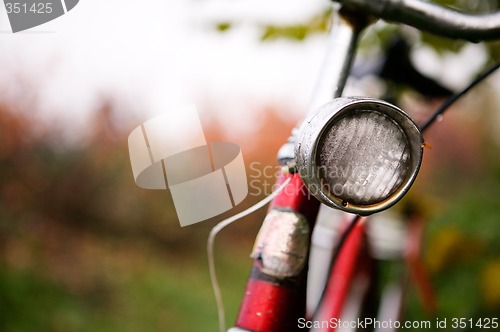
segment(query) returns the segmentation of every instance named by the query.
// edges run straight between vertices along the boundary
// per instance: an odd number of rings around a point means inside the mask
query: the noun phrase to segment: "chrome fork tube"
[[[358,40],[361,32],[369,23],[370,17],[362,13],[354,12],[339,7],[338,4],[332,4],[333,10],[331,25],[326,52],[308,107],[308,113],[310,113],[322,105],[342,95],[351,67],[354,58]],[[288,142],[283,145],[278,153],[278,160],[281,165],[286,165],[295,159],[294,148],[296,139],[297,127],[293,130]]]
[[[338,10],[334,10],[332,16],[332,24],[330,32],[326,55],[322,66],[321,71],[312,96],[309,107],[309,112],[315,109],[333,99],[341,96],[347,80],[355,53],[358,39],[361,32],[368,22],[368,18],[363,15],[352,13],[343,9]]]

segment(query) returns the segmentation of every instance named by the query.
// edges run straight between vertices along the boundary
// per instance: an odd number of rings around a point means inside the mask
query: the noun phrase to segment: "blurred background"
[[[259,201],[272,187],[276,152],[304,113],[323,56],[331,7],[328,0],[260,0],[110,1],[83,0],[69,13],[50,23],[12,35],[3,5],[0,9],[0,331],[214,331],[218,328],[215,305],[209,280],[205,249],[208,231],[220,220]],[[423,169],[407,201],[418,206],[427,223],[422,254],[436,292],[439,318],[452,317],[479,318],[498,316],[500,309],[500,124],[499,95],[500,75],[494,75],[474,90],[428,131]],[[207,141],[229,141],[241,145],[251,183],[249,197],[232,212],[195,225],[180,228],[169,192],[138,189],[132,178],[126,138],[133,128],[156,114],[192,103],[198,106]],[[412,29],[378,22],[375,29],[364,34],[359,55],[359,64],[379,57],[394,35],[403,35],[412,45],[411,58],[417,68],[453,90],[463,88],[483,67],[500,59],[500,43],[472,44],[420,34]],[[265,211],[260,211],[230,227],[218,237],[216,256],[229,324],[235,319],[251,262],[248,256]],[[349,81],[350,94],[391,95],[419,122],[441,103],[438,97],[430,100],[402,86],[392,86],[372,76]],[[439,2],[472,11],[496,10],[499,1],[444,0]],[[409,319],[427,318],[414,291],[409,291]]]

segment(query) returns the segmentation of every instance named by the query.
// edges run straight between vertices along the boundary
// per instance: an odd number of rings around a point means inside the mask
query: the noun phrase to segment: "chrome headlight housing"
[[[368,215],[388,208],[396,203],[409,189],[416,177],[421,164],[423,152],[423,139],[418,128],[408,115],[397,107],[387,102],[370,98],[337,98],[319,108],[305,120],[299,131],[295,147],[295,154],[298,172],[310,193],[323,203],[329,206],[360,215]]]

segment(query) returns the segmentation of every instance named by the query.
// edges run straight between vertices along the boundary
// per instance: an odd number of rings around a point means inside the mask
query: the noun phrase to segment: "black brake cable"
[[[489,76],[491,74],[497,70],[500,66],[500,62],[497,63],[490,67],[481,74],[474,80],[465,88],[461,91],[456,93],[448,98],[435,112],[430,118],[419,127],[420,131],[423,132],[432,124],[453,104],[460,98],[463,96],[479,83]]]

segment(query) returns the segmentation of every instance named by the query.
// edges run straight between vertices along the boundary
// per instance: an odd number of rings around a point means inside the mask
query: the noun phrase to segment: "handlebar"
[[[473,42],[487,40],[500,39],[500,12],[481,14],[469,14],[457,11],[453,9],[420,0],[332,0],[366,13],[389,21],[393,21],[409,25],[421,30],[446,37],[458,39],[464,39]]]

